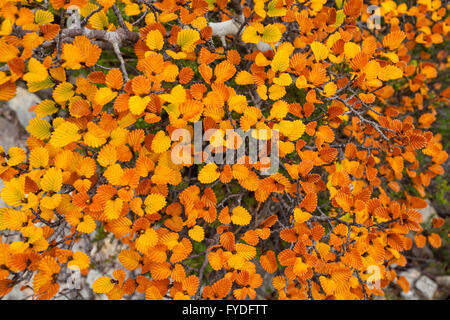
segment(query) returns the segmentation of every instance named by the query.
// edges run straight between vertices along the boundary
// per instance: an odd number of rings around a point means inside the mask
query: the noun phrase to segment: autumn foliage
[[[51,299],[59,292],[61,277],[69,269],[78,269],[86,277],[91,267],[89,254],[73,248],[80,239],[92,239],[99,231],[112,235],[127,247],[116,254],[123,267],[94,281],[92,290],[117,300],[137,292],[150,299],[254,299],[265,281],[271,283],[266,299],[370,299],[395,282],[406,291],[410,284],[396,273],[394,266],[404,266],[407,261],[403,254],[414,245],[439,247],[442,241],[436,231],[443,223],[437,218],[425,231],[419,209],[426,207],[425,190],[435,176],[443,173],[442,165],[448,158],[438,135],[429,130],[436,117],[436,109],[449,104],[450,90],[441,85],[438,77],[448,70],[449,62],[444,47],[450,28],[449,9],[438,0],[396,1],[251,0],[247,1],[207,0],[80,0],[18,1],[0,0],[0,101],[14,98],[17,84],[25,86],[31,92],[49,92],[48,97],[32,108],[36,115],[26,128],[29,134],[27,151],[16,147],[0,151],[0,177],[5,185],[0,195],[8,207],[0,208],[0,298],[30,278],[35,299]],[[173,163],[171,153],[180,142],[170,138],[174,130],[184,128],[193,133],[194,122],[202,122],[202,128],[223,131],[223,140],[214,141],[214,155],[236,147],[225,133],[227,129],[270,129],[279,131],[279,171],[265,176],[262,162],[251,163],[245,154],[239,163],[220,165],[203,158],[203,163]],[[368,5],[378,5],[381,23],[374,28]],[[79,9],[80,20],[67,24],[74,7]]]

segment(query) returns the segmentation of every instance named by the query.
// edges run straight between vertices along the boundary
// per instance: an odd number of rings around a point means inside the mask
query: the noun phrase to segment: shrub
[[[360,0],[336,1],[300,1],[150,0],[54,0],[46,1],[1,1],[0,76],[0,100],[10,100],[19,84],[48,96],[33,108],[37,116],[28,123],[28,149],[0,149],[0,176],[5,185],[0,194],[7,206],[0,209],[0,298],[30,278],[35,299],[50,299],[56,295],[70,268],[87,275],[91,266],[90,254],[73,248],[79,240],[102,241],[111,234],[126,247],[116,253],[122,267],[93,281],[93,290],[115,300],[137,292],[149,299],[254,299],[263,284],[268,296],[281,299],[369,299],[395,281],[407,292],[409,283],[393,269],[408,263],[403,253],[414,245],[440,247],[441,239],[435,230],[443,224],[439,218],[426,228],[421,225],[426,188],[435,176],[443,173],[442,165],[448,158],[440,137],[429,130],[438,109],[449,103],[450,90],[442,82],[449,63],[444,46],[450,27],[447,9],[440,1],[370,1],[376,8]],[[243,134],[262,148],[255,149]]]

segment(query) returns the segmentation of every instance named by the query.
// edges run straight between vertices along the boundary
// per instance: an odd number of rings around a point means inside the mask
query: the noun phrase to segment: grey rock
[[[443,276],[439,276],[435,278],[436,281],[438,285],[444,286],[450,288],[450,275],[447,275]]]
[[[92,298],[96,300],[108,300],[107,296],[104,294],[95,294],[92,289],[92,285],[94,281],[98,278],[106,275],[94,269],[91,269],[88,274],[86,280],[86,284],[80,294],[84,297],[88,297]]]
[[[94,269],[91,269],[88,274],[87,277],[86,281],[90,287],[91,289],[92,287],[92,283],[98,278],[102,276],[104,276],[104,274],[103,274],[98,271]]]
[[[420,300],[420,298],[414,290],[411,290],[406,293],[402,292],[401,295],[402,298],[406,300]]]
[[[6,118],[0,117],[0,145],[6,153],[11,147],[15,146],[19,147],[24,148],[27,142],[21,138],[21,130],[18,124],[17,125],[13,122],[7,120]],[[0,197],[0,207],[4,207],[5,205],[4,201]],[[4,185],[0,178],[0,192]],[[4,108],[1,105],[0,108]]]
[[[423,276],[419,278],[415,284],[415,286],[420,293],[426,298],[428,299],[432,299],[438,287],[438,285],[432,280],[426,276]]]
[[[399,273],[400,276],[404,276],[408,281],[410,285],[411,289],[412,288],[415,281],[419,278],[421,274],[420,273],[417,269],[409,269],[405,271]]]
[[[409,269],[407,270],[399,273],[399,276],[404,276],[408,281],[410,285],[410,290],[404,294],[403,290],[401,293],[401,297],[406,300],[419,300],[420,298],[414,290],[412,290],[415,281],[419,278],[421,274],[420,273],[417,269]]]
[[[426,201],[428,205],[427,207],[422,209],[418,209],[419,212],[422,213],[423,219],[422,223],[425,223],[429,221],[433,216],[437,215],[437,213],[433,206],[432,206],[430,201],[427,199]]]
[[[20,136],[20,128],[16,125],[5,119],[0,117],[0,146],[2,146],[5,152],[8,152],[9,148],[10,148],[14,146],[18,146],[18,140]]]
[[[4,298],[6,300],[23,300],[25,299],[25,295],[23,291],[20,290],[20,285],[16,285]]]
[[[30,120],[35,117],[35,113],[28,111],[30,107],[40,102],[41,100],[36,94],[29,92],[25,89],[17,86],[16,95],[13,99],[8,101],[8,107],[14,111],[23,127],[26,128]]]
[[[6,300],[31,300],[33,296],[33,291],[29,288],[25,288],[24,290],[20,290],[23,285],[32,285],[31,281],[27,281],[29,282],[19,284],[14,287],[3,299]]]

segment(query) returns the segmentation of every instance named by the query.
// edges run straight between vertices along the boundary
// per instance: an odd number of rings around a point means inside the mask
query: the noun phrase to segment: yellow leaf
[[[279,77],[274,78],[273,81],[275,84],[286,87],[292,84],[292,80],[291,76],[287,73],[281,73],[279,76]]]
[[[235,80],[236,84],[241,85],[247,85],[254,84],[253,76],[247,71],[241,71],[236,75]]]
[[[48,76],[48,74],[47,70],[41,62],[34,58],[30,58],[28,62],[28,68],[29,72],[24,75],[23,79],[28,82],[40,82],[46,80]]]
[[[53,168],[48,169],[46,173],[44,175],[41,181],[41,187],[43,191],[50,192],[57,192],[61,189],[63,180],[62,179],[62,171],[58,168],[53,167]]]
[[[220,173],[216,164],[214,163],[208,163],[201,169],[198,175],[198,178],[201,183],[206,184],[212,183],[218,179],[220,175]]]
[[[336,84],[333,82],[328,82],[324,87],[324,95],[327,97],[333,96],[336,92],[337,88]]]
[[[35,12],[35,22],[40,25],[42,24],[49,23],[53,22],[54,18],[53,14],[51,12],[44,10],[43,10],[40,9]]]
[[[260,42],[262,37],[258,34],[263,31],[263,27],[262,24],[258,23],[256,24],[245,27],[244,31],[242,33],[242,41],[248,43],[252,43],[256,44]]]
[[[275,119],[281,120],[282,119],[286,116],[289,110],[289,106],[288,103],[282,100],[279,100],[274,103],[270,112],[270,117],[269,115],[268,120]]]
[[[182,51],[189,53],[194,51],[195,47],[195,43],[199,40],[200,40],[200,36],[199,32],[193,29],[184,29],[177,33],[177,44],[180,45]]]
[[[61,104],[66,102],[74,95],[73,86],[71,83],[67,82],[63,82],[57,86],[56,87],[53,92],[53,97],[56,102]]]
[[[239,207],[235,207],[232,212],[231,219],[232,223],[238,225],[248,225],[250,222],[252,218],[250,214],[246,209],[241,206],[237,206]]]
[[[302,209],[296,208],[294,210],[294,216],[295,222],[300,223],[306,222],[306,221],[310,219],[312,215],[309,212],[305,211],[300,210]]]
[[[144,202],[145,206],[145,210],[146,214],[151,214],[149,215],[156,213],[163,208],[167,204],[166,200],[164,196],[160,194],[151,194],[146,197],[146,198]]]
[[[305,76],[304,75],[297,77],[296,83],[295,83],[297,88],[302,89],[308,87],[307,80]]]
[[[171,144],[171,140],[169,136],[167,136],[163,130],[161,130],[157,132],[152,141],[151,147],[152,151],[153,151],[157,153],[162,153],[168,150],[169,149]]]
[[[257,92],[259,96],[262,100],[266,100],[268,99],[267,92],[267,87],[265,85],[261,85],[257,87]]]
[[[146,108],[151,99],[150,96],[146,96],[142,97],[138,96],[132,96],[128,101],[128,106],[131,113],[135,115],[140,115]]]
[[[290,53],[285,50],[280,50],[282,51],[277,51],[271,63],[271,67],[274,72],[282,72],[286,71],[289,66],[289,54]]]
[[[178,85],[171,89],[171,94],[162,94],[158,97],[166,101],[174,104],[178,104],[183,103],[186,99],[186,91],[183,87],[182,85]]]
[[[79,129],[78,126],[70,122],[65,122],[60,124],[51,135],[50,144],[56,147],[63,147],[75,141],[78,141],[82,136],[78,133]]]
[[[394,80],[403,77],[403,73],[401,69],[397,67],[392,65],[388,65],[388,66],[383,67],[378,74],[378,78],[383,81]]]
[[[5,185],[0,192],[0,196],[8,206],[14,207],[18,207],[22,205],[25,198],[24,185],[24,179],[13,179],[5,183]]]
[[[149,48],[151,50],[160,50],[162,49],[164,44],[164,40],[163,36],[159,30],[152,30],[148,32],[146,39],[146,44]]]
[[[278,100],[282,98],[286,93],[286,91],[285,87],[274,83],[269,89],[269,98],[272,100]]]
[[[380,70],[380,66],[378,62],[374,60],[370,60],[364,67],[364,71],[366,75],[367,79],[367,80],[371,80],[376,79],[378,74]]]
[[[7,160],[7,164],[10,166],[15,166],[23,162],[26,158],[26,154],[24,150],[18,147],[11,147],[8,151],[8,155],[9,159]]]
[[[313,53],[316,61],[319,61],[323,60],[327,58],[329,53],[329,49],[323,44],[319,42],[315,41],[314,41],[310,46]]]
[[[390,33],[383,38],[383,46],[388,48],[390,50],[394,50],[398,48],[403,40],[406,38],[406,34],[402,31],[401,30],[397,30]]]
[[[299,258],[296,258],[294,266],[293,271],[295,275],[300,276],[304,274],[308,269],[308,265],[303,262],[301,257],[297,257]]]
[[[107,87],[103,87],[98,90],[95,95],[95,102],[100,105],[102,106],[105,105],[110,102],[117,96],[117,92],[112,91],[111,89]]]
[[[113,283],[111,278],[104,276],[95,280],[92,285],[93,287],[93,291],[97,293],[106,293],[110,291],[114,288],[114,283]]]
[[[204,240],[204,229],[200,226],[197,225],[188,231],[189,237],[193,239],[195,241],[200,242]]]
[[[67,263],[67,267],[74,270],[83,270],[88,268],[89,267],[90,259],[88,255],[83,252],[79,251],[75,251],[73,255],[73,259]]]
[[[151,229],[146,229],[144,233],[139,236],[135,242],[136,246],[136,249],[141,253],[146,254],[148,250],[149,249],[155,246],[158,242],[158,235],[154,229],[150,228]]]
[[[268,43],[274,43],[278,42],[281,38],[282,35],[280,31],[275,25],[271,24],[270,24],[266,26],[265,25],[264,30],[261,39],[261,41]]]
[[[345,56],[347,59],[351,59],[355,57],[361,50],[360,46],[355,43],[351,42],[346,42],[344,45],[344,52]]]
[[[30,151],[29,161],[31,169],[32,168],[44,168],[48,165],[49,159],[49,154],[47,150],[43,147],[37,147],[39,148],[35,148]]]

